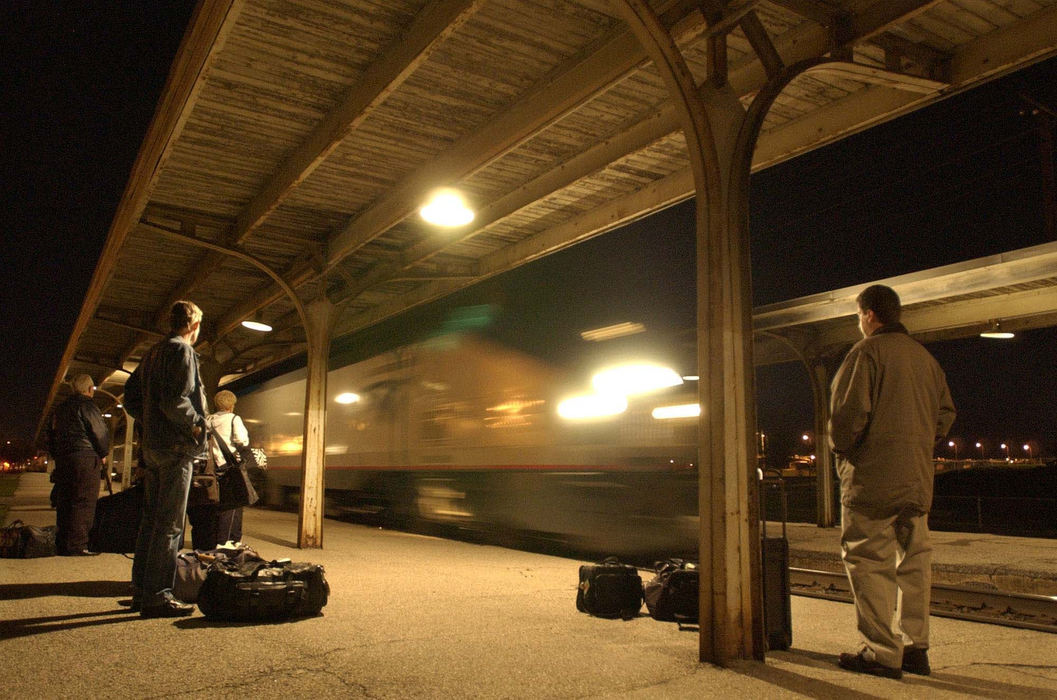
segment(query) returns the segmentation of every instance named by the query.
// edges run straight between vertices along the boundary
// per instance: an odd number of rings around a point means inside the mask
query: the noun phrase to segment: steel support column
[[[754,140],[740,139],[745,113],[725,82],[725,75],[718,75],[704,88],[698,87],[673,39],[644,0],[620,0],[614,2],[667,83],[684,129],[696,190],[699,397],[702,407],[699,437],[699,503],[700,523],[699,556],[701,567],[699,659],[721,665],[743,658],[763,658],[764,648],[756,494],[755,421],[751,352],[751,302],[747,242],[743,225],[747,220],[748,165]]]
[[[306,305],[307,370],[302,455],[302,480],[298,527],[298,546],[304,548],[321,548],[324,492],[325,438],[328,358],[336,307],[324,297]]]

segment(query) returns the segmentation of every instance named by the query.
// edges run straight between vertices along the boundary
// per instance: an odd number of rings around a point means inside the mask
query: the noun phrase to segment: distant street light
[[[1006,455],[1006,460],[1009,461],[1010,459],[1010,455],[1009,448],[1008,444],[1004,443],[1001,443],[1000,448],[1004,450]]]
[[[980,457],[983,458],[984,456],[984,452],[982,442],[978,441],[975,444],[975,446],[980,453]]]
[[[1029,459],[1031,458],[1031,450],[1030,445],[1026,443],[1023,446],[1024,451],[1026,452]]]
[[[955,462],[958,460],[958,449],[957,445],[955,441],[952,440],[948,442],[948,446],[953,449]]]

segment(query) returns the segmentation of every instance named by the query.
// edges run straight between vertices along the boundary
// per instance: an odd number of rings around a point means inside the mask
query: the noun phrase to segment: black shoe
[[[867,660],[863,655],[863,651],[856,654],[848,653],[840,653],[839,666],[850,671],[884,677],[894,679],[900,679],[903,671],[899,668],[888,667],[876,661]]]
[[[928,649],[914,646],[904,647],[902,663],[902,670],[908,673],[927,676],[930,675],[931,671],[927,653]]]
[[[79,550],[69,551],[62,554],[62,556],[98,556],[101,552],[94,552],[87,549],[83,549]]]
[[[183,603],[175,599],[169,599],[161,604],[142,607],[140,610],[141,617],[146,618],[177,617],[187,616],[193,613],[195,605]]]
[[[127,599],[119,600],[118,604],[127,608],[127,612],[134,612],[132,613],[140,612],[142,608],[142,603],[139,599]]]

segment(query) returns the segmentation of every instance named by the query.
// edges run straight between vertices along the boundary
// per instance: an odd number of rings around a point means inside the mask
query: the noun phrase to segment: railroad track
[[[1057,634],[1057,597],[1003,592],[977,587],[936,584],[932,586],[931,606],[930,610],[932,615],[1047,632]],[[790,568],[790,580],[791,592],[795,595],[847,602],[852,602],[846,574],[804,569]]]

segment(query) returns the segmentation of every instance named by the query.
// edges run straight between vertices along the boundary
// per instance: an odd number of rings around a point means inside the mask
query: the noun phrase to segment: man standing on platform
[[[141,448],[144,466],[144,508],[138,534],[132,570],[133,596],[132,607],[144,617],[173,617],[191,614],[195,606],[182,603],[173,597],[172,591],[194,459],[206,452],[205,420],[207,404],[200,376],[198,356],[193,347],[198,338],[203,314],[200,308],[190,301],[176,301],[170,311],[170,335],[149,350],[125,385],[124,404],[126,409],[141,425]]]
[[[900,321],[901,307],[898,295],[889,287],[873,284],[857,296],[859,327],[864,337],[849,352],[832,381],[830,437],[841,485],[842,521],[842,555],[853,594],[861,643],[860,652],[840,654],[839,666],[852,671],[899,679],[904,671],[928,676],[929,617],[932,549],[928,536],[927,515],[932,505],[934,472],[933,453],[936,441],[946,435],[955,418],[955,410],[943,370],[923,346],[911,338]]]
[[[57,408],[51,418],[48,430],[48,446],[56,464],[52,477],[55,484],[53,494],[56,511],[56,553],[63,556],[84,556],[97,554],[88,550],[89,536],[94,520],[96,502],[99,494],[101,468],[105,463],[110,444],[109,434],[100,411],[92,399],[96,388],[93,380],[88,374],[79,374],[69,382],[75,392]]]

